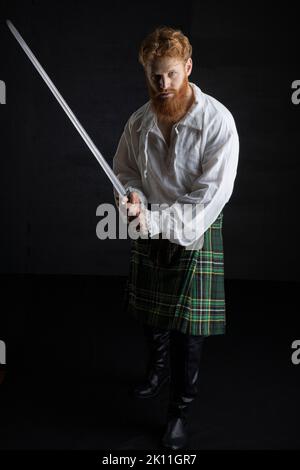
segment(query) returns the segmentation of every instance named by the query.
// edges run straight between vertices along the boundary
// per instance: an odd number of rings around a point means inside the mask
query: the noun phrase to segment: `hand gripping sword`
[[[45,82],[79,133],[97,160],[117,191],[119,195],[123,197],[128,195],[126,190],[104,158],[94,143],[76,117],[49,77],[39,62],[10,20],[6,20],[7,25],[14,36],[34,66]]]

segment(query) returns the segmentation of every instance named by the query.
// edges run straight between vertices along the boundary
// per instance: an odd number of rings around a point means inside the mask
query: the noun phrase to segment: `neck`
[[[187,111],[188,111],[194,102],[195,100],[195,96],[194,91],[191,85],[189,84],[187,96],[187,100],[188,106]]]

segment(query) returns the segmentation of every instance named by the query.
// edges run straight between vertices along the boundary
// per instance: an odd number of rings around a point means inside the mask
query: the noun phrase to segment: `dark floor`
[[[1,409],[0,430],[0,449],[141,449],[158,450],[160,436],[163,430],[168,396],[168,385],[159,396],[150,400],[134,400],[128,393],[131,386],[143,376],[147,354],[140,326],[123,314],[122,297],[125,281],[123,277],[60,276],[1,276],[3,306],[0,338],[6,342],[7,358],[4,381],[0,386]],[[190,427],[190,449],[300,449],[300,444],[300,366],[291,364],[292,342],[300,337],[300,322],[296,298],[300,284],[226,280],[227,316],[227,335],[208,338],[204,347],[201,369],[199,394],[192,407]]]

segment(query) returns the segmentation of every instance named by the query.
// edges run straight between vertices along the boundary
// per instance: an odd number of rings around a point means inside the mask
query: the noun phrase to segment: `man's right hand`
[[[128,224],[137,218],[139,222],[137,226],[137,230],[144,234],[148,234],[147,222],[146,224],[145,212],[141,209],[143,209],[142,205],[141,200],[137,192],[133,191],[134,192],[130,192],[128,197],[126,196],[122,197],[120,203],[120,198],[118,194],[115,195],[116,202],[118,207],[120,208],[120,205],[126,206],[126,213],[128,210],[127,217],[127,222]],[[123,213],[124,209],[121,209]]]
[[[126,196],[122,198],[121,203],[122,204],[126,204],[126,208],[128,211],[128,222],[130,222],[140,215],[141,209],[141,201],[139,196],[138,193],[133,191],[134,192],[130,192],[129,197],[129,198]]]

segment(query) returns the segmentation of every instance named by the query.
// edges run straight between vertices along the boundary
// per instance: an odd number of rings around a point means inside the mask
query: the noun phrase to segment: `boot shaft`
[[[178,407],[185,408],[192,402],[197,395],[198,391],[199,373],[205,336],[188,335],[176,331],[172,331],[170,345],[170,358],[171,384],[170,396],[172,404]]]

